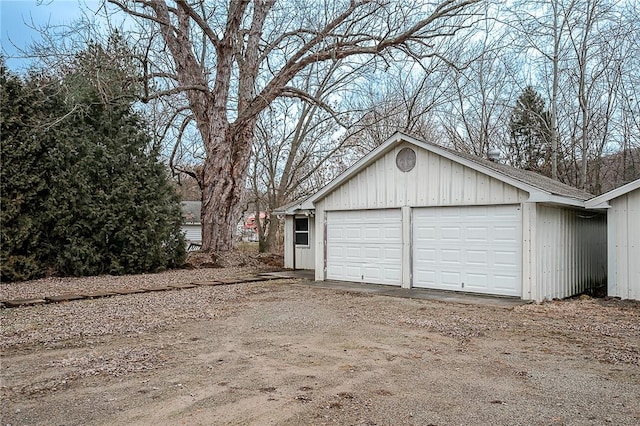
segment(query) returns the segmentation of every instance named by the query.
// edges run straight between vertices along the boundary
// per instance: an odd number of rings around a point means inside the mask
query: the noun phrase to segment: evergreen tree
[[[513,166],[551,176],[551,151],[550,147],[551,137],[551,128],[549,112],[545,110],[545,102],[532,86],[527,86],[518,99],[510,117],[509,126],[511,139],[508,146],[509,156]]]
[[[136,80],[117,50],[93,44],[77,56],[76,60],[61,79],[30,75],[25,82],[2,70],[2,280],[16,280],[33,278],[52,272],[64,275],[80,275],[137,273],[179,266],[185,257],[184,239],[180,231],[181,219],[179,199],[168,181],[165,166],[158,161],[159,148],[153,146],[141,116],[132,110],[135,94],[130,82]],[[123,44],[118,37],[110,39],[110,44]]]
[[[1,196],[0,217],[1,248],[0,257],[1,276],[3,280],[22,280],[42,275],[47,267],[42,262],[44,235],[44,204],[49,192],[48,179],[55,171],[56,165],[49,155],[54,147],[53,135],[46,131],[43,124],[52,121],[51,112],[62,108],[59,97],[52,93],[46,93],[51,86],[45,85],[38,88],[36,76],[31,76],[31,84],[29,88],[20,78],[8,71],[3,60],[0,64],[0,156],[2,164],[0,168],[0,192]]]

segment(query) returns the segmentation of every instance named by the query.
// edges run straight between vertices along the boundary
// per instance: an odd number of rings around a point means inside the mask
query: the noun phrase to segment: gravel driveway
[[[297,425],[307,424],[400,425],[536,424],[589,425],[636,425],[640,423],[640,303],[597,299],[563,301],[506,308],[388,297],[318,288],[294,281],[273,281],[140,294],[0,310],[2,425],[210,425],[214,424]],[[172,271],[154,275],[47,280],[0,286],[4,298],[34,297],[90,288],[105,290],[146,283],[161,285],[248,275],[256,271],[247,267],[190,271]]]

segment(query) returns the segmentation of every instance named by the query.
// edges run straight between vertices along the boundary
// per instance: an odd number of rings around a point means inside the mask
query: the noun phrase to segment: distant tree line
[[[130,74],[135,70],[118,51],[124,48],[124,41],[118,36],[111,38],[106,47],[94,43],[77,55],[62,74],[31,73],[22,78],[8,72],[2,60],[0,67],[1,112],[0,117],[1,151],[1,277],[3,281],[26,280],[52,274],[77,276],[84,275],[137,273],[181,266],[185,256],[185,242],[180,230],[181,218],[179,199],[169,182],[165,165],[158,160],[159,146],[153,144],[143,118],[131,108],[137,96]]]

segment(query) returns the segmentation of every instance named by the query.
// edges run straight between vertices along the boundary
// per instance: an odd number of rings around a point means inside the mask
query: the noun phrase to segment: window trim
[[[305,248],[310,247],[310,231],[309,229],[310,225],[309,216],[294,216],[294,233],[293,237],[294,241],[294,246],[297,248]],[[307,231],[302,231],[298,230],[296,225],[298,220],[307,220]],[[297,234],[307,234],[307,244],[297,244]]]

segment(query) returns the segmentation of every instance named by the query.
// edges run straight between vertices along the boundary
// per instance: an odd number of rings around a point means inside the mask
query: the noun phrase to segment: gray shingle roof
[[[494,171],[501,174],[554,195],[568,197],[584,201],[593,197],[594,195],[574,187],[570,186],[534,172],[515,168],[511,166],[487,160],[472,154],[455,151],[451,149],[435,145],[440,148],[448,151],[458,156],[474,162],[482,166],[489,168]],[[425,141],[424,144],[433,145]]]

